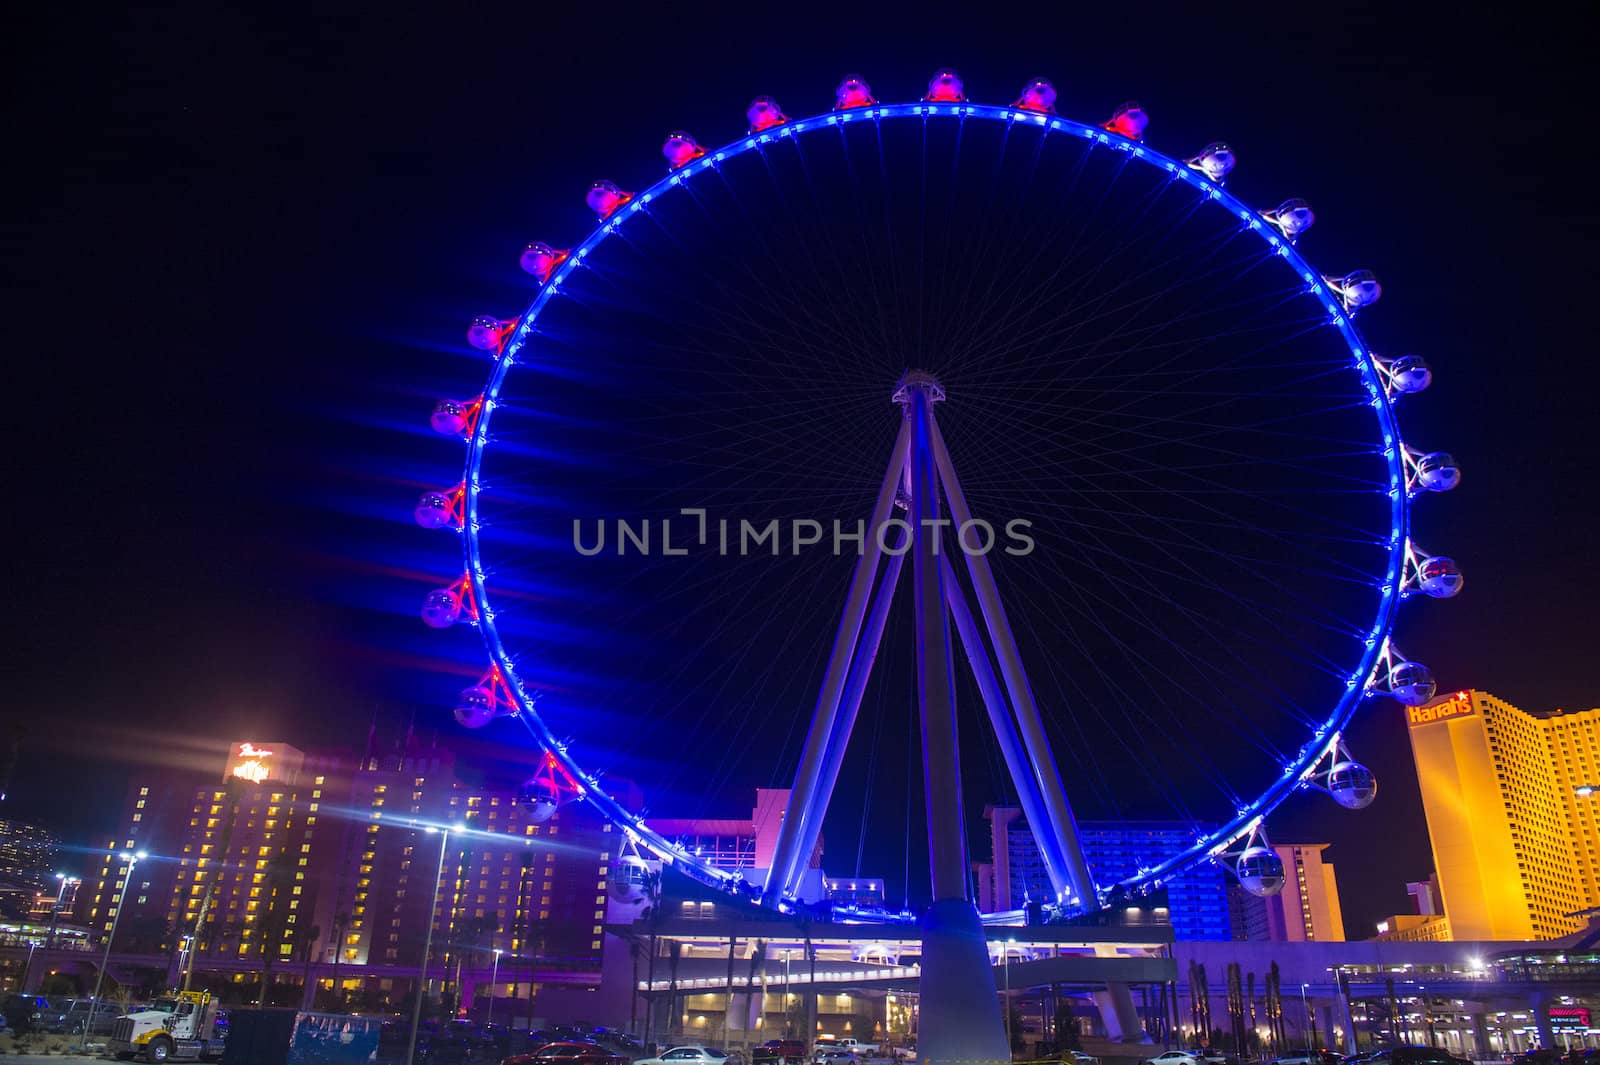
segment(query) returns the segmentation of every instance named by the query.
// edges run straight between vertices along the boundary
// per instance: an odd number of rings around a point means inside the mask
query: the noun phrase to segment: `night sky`
[[[1007,103],[1028,76],[1052,77],[1065,115],[1097,121],[1129,96],[1152,112],[1151,144],[1178,154],[1220,136],[1318,207],[1315,262],[1372,266],[1385,281],[1384,328],[1435,365],[1435,386],[1403,413],[1408,437],[1453,451],[1467,472],[1461,489],[1429,508],[1427,542],[1461,560],[1470,584],[1461,599],[1402,621],[1401,643],[1451,687],[1483,687],[1527,709],[1595,706],[1591,482],[1593,164],[1589,51],[1576,30],[1550,21],[1471,22],[1462,8],[1404,15],[1373,8],[1088,7],[1067,19],[1035,21],[1030,7],[882,18],[844,8],[791,17],[594,5],[565,16],[544,6],[255,15],[163,8],[78,15],[63,9],[14,16],[8,94],[12,181],[4,267],[11,304],[13,560],[4,703],[21,748],[5,814],[44,820],[73,841],[90,839],[134,766],[173,765],[157,745],[203,766],[228,737],[358,744],[370,725],[450,729],[445,702],[460,680],[418,686],[431,660],[413,610],[421,559],[372,548],[433,472],[416,465],[414,437],[436,394],[468,394],[483,365],[461,341],[470,314],[519,310],[498,300],[527,239],[574,240],[583,230],[582,192],[596,176],[652,177],[662,134],[686,126],[710,142],[738,134],[746,101],[768,92],[794,116],[824,109],[839,75],[860,70],[885,100],[913,99],[938,65],[958,67],[974,99]],[[1297,797],[1270,821],[1277,838],[1333,842],[1351,936],[1407,906],[1403,885],[1432,867],[1400,710],[1374,702],[1351,729],[1350,742],[1384,782],[1378,802],[1362,815]]]

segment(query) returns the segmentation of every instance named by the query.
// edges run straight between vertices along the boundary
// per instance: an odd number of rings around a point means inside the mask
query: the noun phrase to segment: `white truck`
[[[209,993],[184,991],[159,1000],[150,1007],[137,1010],[116,1019],[106,1052],[120,1060],[136,1058],[157,1065],[170,1061],[221,1061],[225,1037],[217,1022],[217,1007]]]

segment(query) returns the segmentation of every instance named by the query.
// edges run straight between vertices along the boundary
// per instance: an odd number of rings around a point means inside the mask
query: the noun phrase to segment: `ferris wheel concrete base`
[[[921,923],[920,1017],[917,1060],[924,1065],[968,1065],[987,1062],[1009,1062],[1011,1058],[985,933],[976,907],[965,897],[935,901],[924,914]]]

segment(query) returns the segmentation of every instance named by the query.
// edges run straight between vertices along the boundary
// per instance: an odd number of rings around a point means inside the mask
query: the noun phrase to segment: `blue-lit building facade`
[[[992,840],[992,861],[976,864],[978,898],[984,911],[1020,909],[1028,902],[1052,898],[1049,878],[1028,824],[1017,807],[990,806],[985,812]],[[1085,822],[1078,823],[1086,859],[1100,882],[1118,880],[1183,852],[1195,838],[1195,826],[1173,821]],[[1179,941],[1222,941],[1249,938],[1239,904],[1230,901],[1227,876],[1219,866],[1205,863],[1186,872],[1167,883],[1169,915]]]

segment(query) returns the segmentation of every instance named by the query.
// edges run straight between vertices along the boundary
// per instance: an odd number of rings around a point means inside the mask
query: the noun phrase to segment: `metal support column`
[[[925,774],[925,798],[933,901],[922,920],[919,1057],[930,1064],[1011,1060],[981,918],[971,900],[962,801],[953,669],[953,655],[940,555],[939,478],[933,445],[938,436],[931,404],[944,396],[936,381],[925,375],[909,374],[896,398],[905,404],[911,432],[910,465],[915,635]]]
[[[804,820],[798,842],[798,853],[803,859],[796,865],[794,878],[783,886],[786,893],[795,893],[805,870],[804,858],[814,852],[828,804],[837,781],[848,744],[866,687],[879,650],[905,557],[903,552],[891,555],[886,564],[884,576],[874,596],[870,613],[851,666],[849,676],[840,700],[840,715],[823,764],[823,773],[812,803],[815,814]]]
[[[799,852],[798,842],[809,821],[820,818],[821,810],[813,802],[835,727],[842,687],[845,683],[867,607],[880,556],[877,531],[883,527],[892,508],[909,444],[908,425],[902,423],[865,537],[822,684],[783,824],[780,829],[763,894],[766,902],[776,903],[787,885],[796,878],[796,869],[805,858]]]
[[[1016,788],[1022,811],[1030,826],[1048,826],[1043,798],[1029,769],[1026,755],[1008,706],[1000,689],[989,655],[948,558],[945,554],[941,559],[946,599],[967,659],[971,667],[1008,771]],[[1064,893],[1069,885],[1065,862],[1053,833],[1035,831],[1035,835],[1053,888],[1058,894]],[[997,909],[1008,909],[1010,900],[996,900]]]
[[[1031,688],[1029,684],[986,555],[964,552],[969,570],[1032,765],[1034,777],[1045,800],[1049,824],[1032,826],[1036,837],[1045,831],[1055,834],[1068,866],[1068,872],[1080,909],[1095,909],[1098,904],[1097,891],[1083,855],[1081,842]],[[930,420],[931,446],[957,531],[973,519],[937,423]]]

